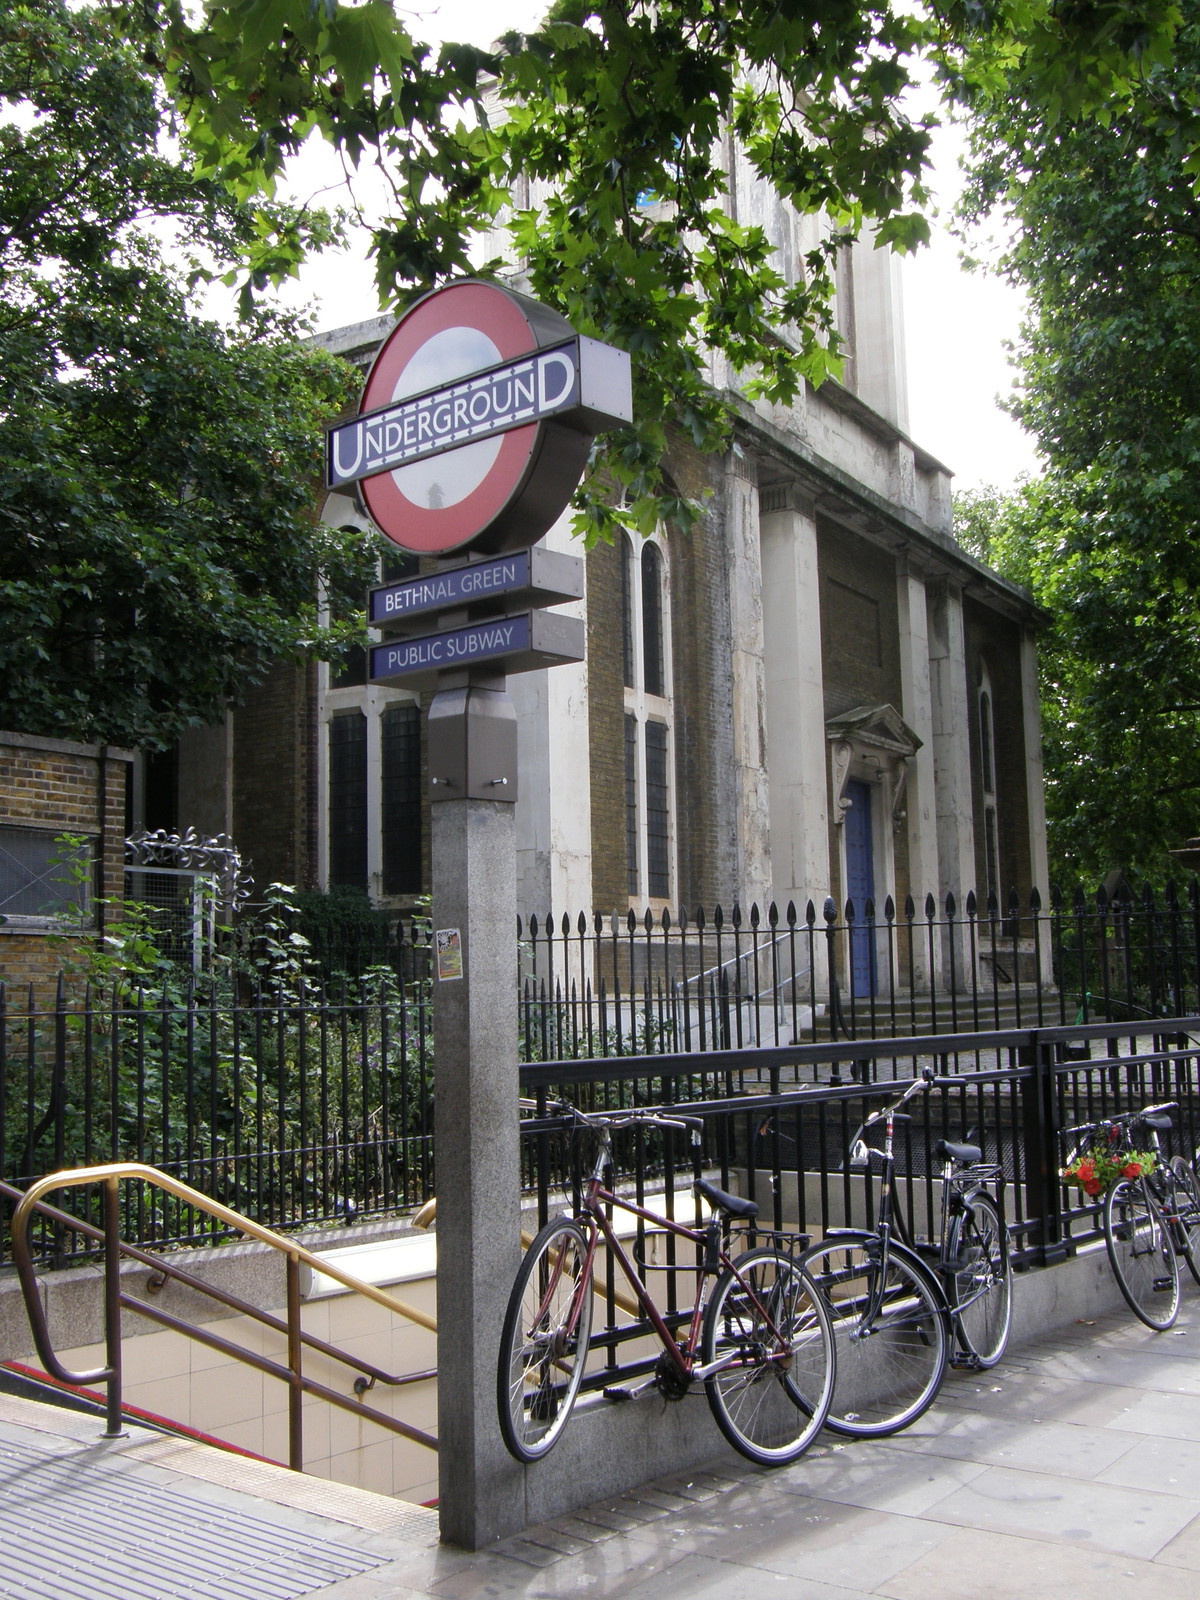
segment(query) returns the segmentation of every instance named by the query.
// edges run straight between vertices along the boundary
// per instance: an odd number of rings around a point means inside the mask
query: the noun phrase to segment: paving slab
[[[0,1522],[0,1594],[26,1600],[237,1599],[244,1591],[285,1600],[726,1600],[1027,1600],[1075,1600],[1083,1592],[1111,1600],[1195,1600],[1200,1559],[1200,1295],[1188,1288],[1178,1329],[1158,1336],[1121,1311],[1089,1319],[1024,1345],[990,1373],[952,1373],[935,1408],[890,1441],[845,1441],[826,1434],[803,1460],[781,1470],[761,1470],[733,1455],[581,1509],[476,1554],[439,1545],[436,1512],[134,1428],[120,1441],[102,1443],[96,1420],[0,1395],[0,1475],[7,1462],[9,1522]],[[187,1564],[168,1571],[167,1540],[134,1566],[127,1523],[135,1512],[187,1530]],[[21,1522],[41,1486],[53,1492],[54,1518],[42,1517],[47,1547],[32,1544]],[[263,1580],[251,1568],[257,1540]]]

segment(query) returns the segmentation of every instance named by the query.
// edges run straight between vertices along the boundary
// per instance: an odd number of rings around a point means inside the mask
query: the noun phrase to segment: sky
[[[956,490],[982,487],[1010,488],[1021,474],[1036,474],[1039,465],[1031,441],[996,402],[1013,384],[1004,345],[1017,336],[1021,313],[1020,295],[995,276],[961,268],[958,245],[942,219],[935,219],[932,244],[901,263],[911,438],[953,472]],[[316,327],[325,330],[368,319],[377,305],[370,267],[357,251],[340,258],[328,254],[307,269],[297,301],[316,302]],[[481,0],[442,0],[409,11],[413,35],[432,43],[452,37],[486,44],[497,33],[498,8]],[[948,215],[959,186],[958,157],[962,142],[949,127],[935,133],[932,186],[940,212]],[[519,27],[534,22],[544,9],[544,0],[504,0],[502,26]],[[337,178],[337,169],[313,156],[312,191]]]

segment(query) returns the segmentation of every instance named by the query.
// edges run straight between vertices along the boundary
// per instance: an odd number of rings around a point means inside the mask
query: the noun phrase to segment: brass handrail
[[[435,1450],[435,1437],[339,1393],[302,1374],[302,1350],[305,1343],[370,1375],[369,1389],[377,1379],[397,1385],[433,1375],[425,1372],[396,1379],[304,1333],[300,1326],[299,1266],[304,1264],[426,1330],[436,1332],[436,1319],[372,1284],[366,1283],[320,1255],[232,1210],[166,1173],[142,1163],[130,1162],[60,1171],[39,1179],[19,1196],[12,1222],[12,1250],[38,1355],[49,1373],[61,1382],[76,1386],[107,1385],[106,1438],[120,1436],[122,1372],[120,1313],[124,1307],[281,1379],[289,1384],[289,1464],[297,1471],[303,1467],[302,1396],[307,1392]],[[210,1287],[163,1261],[153,1259],[154,1268],[286,1334],[289,1354],[286,1366],[184,1322],[120,1290],[120,1257],[124,1255],[146,1262],[145,1254],[121,1240],[119,1230],[119,1187],[125,1178],[147,1182],[243,1234],[273,1248],[286,1258],[287,1316],[285,1322]],[[102,1238],[105,1246],[105,1328],[106,1366],[89,1373],[74,1373],[65,1368],[54,1351],[38,1288],[29,1232],[35,1210],[50,1213],[68,1225]],[[43,1196],[55,1190],[91,1184],[103,1185],[103,1232],[44,1203]]]

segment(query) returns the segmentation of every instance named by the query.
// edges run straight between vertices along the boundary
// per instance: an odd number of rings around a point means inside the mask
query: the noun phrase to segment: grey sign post
[[[576,336],[563,319],[543,306],[494,285],[464,281],[428,295],[409,311],[380,350],[366,384],[359,419],[331,432],[326,458],[329,486],[361,479],[364,500],[380,529],[404,549],[426,556],[471,558],[371,591],[368,619],[388,637],[370,651],[370,680],[436,690],[429,709],[427,750],[432,822],[436,1185],[437,1215],[439,1511],[442,1538],[474,1550],[524,1526],[526,1470],[508,1455],[499,1433],[496,1399],[499,1334],[519,1256],[520,1183],[518,1118],[515,803],[518,791],[517,729],[505,674],[583,659],[583,622],[543,609],[582,595],[582,561],[533,547],[566,507],[583,467],[591,435],[631,420],[629,362],[624,353]]]

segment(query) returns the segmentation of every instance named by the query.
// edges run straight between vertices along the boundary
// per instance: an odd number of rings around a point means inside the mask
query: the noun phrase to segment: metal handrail
[[[378,1381],[396,1386],[434,1376],[429,1371],[394,1377],[303,1332],[300,1323],[299,1267],[303,1264],[423,1328],[436,1332],[436,1319],[291,1240],[266,1228],[165,1173],[142,1163],[128,1162],[56,1172],[39,1179],[22,1193],[2,1184],[5,1193],[19,1195],[12,1222],[12,1250],[38,1355],[47,1371],[60,1382],[79,1387],[106,1384],[106,1438],[120,1437],[122,1381],[121,1309],[129,1309],[289,1384],[289,1466],[303,1471],[302,1397],[306,1392],[436,1451],[436,1438],[388,1414],[363,1405],[359,1395]],[[147,1182],[285,1256],[287,1315],[283,1321],[123,1242],[119,1230],[119,1188],[125,1178]],[[65,1225],[104,1240],[106,1366],[87,1373],[73,1373],[60,1362],[54,1350],[38,1288],[29,1233],[35,1211],[50,1215]],[[286,1366],[177,1318],[120,1290],[121,1256],[137,1260],[286,1335],[289,1353]],[[45,1203],[42,1197],[53,1190],[103,1184],[103,1227],[101,1231]],[[356,1379],[354,1400],[303,1374],[302,1352],[305,1345],[356,1368],[370,1380]]]

